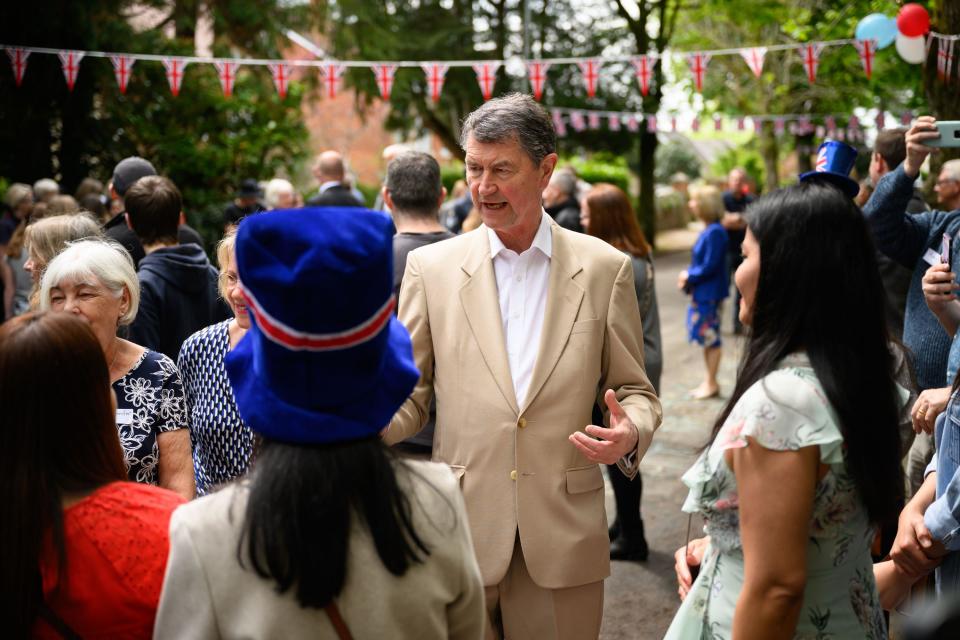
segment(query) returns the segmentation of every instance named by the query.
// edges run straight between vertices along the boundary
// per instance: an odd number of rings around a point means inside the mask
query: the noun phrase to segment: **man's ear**
[[[394,209],[394,203],[386,186],[383,186],[381,190],[383,201],[387,208],[392,212]]]
[[[541,177],[541,194],[549,182],[558,162],[558,154],[554,153],[550,153],[542,160],[540,165]]]
[[[186,220],[185,215],[183,211],[181,211],[179,217],[178,222],[178,226],[184,225],[186,224]]]
[[[438,202],[438,207],[442,205],[445,201],[448,193],[445,187],[441,187],[441,193]]]
[[[881,175],[886,173],[890,171],[891,169],[887,164],[882,155],[877,152],[873,152],[873,158],[874,162],[876,162],[881,174]]]

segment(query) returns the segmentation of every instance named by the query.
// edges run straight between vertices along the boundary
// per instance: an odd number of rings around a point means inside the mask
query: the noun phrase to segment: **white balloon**
[[[925,40],[923,36],[911,37],[904,36],[903,34],[897,34],[895,46],[898,53],[905,61],[911,64],[920,64],[925,60],[926,56]]]

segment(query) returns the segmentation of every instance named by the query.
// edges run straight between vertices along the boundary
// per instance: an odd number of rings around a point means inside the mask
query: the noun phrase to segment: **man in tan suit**
[[[412,395],[394,417],[383,437],[392,444],[416,433],[427,420],[432,393],[436,395],[436,427],[433,458],[448,463],[460,479],[485,588],[489,623],[486,637],[536,640],[597,638],[602,617],[603,581],[609,574],[609,550],[600,463],[615,463],[632,478],[661,418],[661,408],[643,368],[641,324],[629,258],[598,239],[562,229],[543,212],[540,198],[557,162],[556,138],[551,119],[531,97],[514,94],[485,103],[468,117],[462,129],[467,179],[484,224],[473,232],[416,250],[409,255],[400,296],[399,317],[410,332],[421,377]],[[599,401],[608,428],[590,425],[592,407]]]

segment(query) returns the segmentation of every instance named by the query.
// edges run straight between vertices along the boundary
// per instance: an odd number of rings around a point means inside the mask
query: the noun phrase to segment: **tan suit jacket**
[[[661,419],[661,406],[643,369],[642,332],[630,258],[596,238],[565,230],[552,222],[552,254],[543,331],[525,405],[517,406],[502,327],[497,286],[486,228],[415,250],[409,255],[400,296],[399,317],[411,333],[415,359],[422,375],[413,393],[391,421],[386,441],[396,443],[416,433],[427,420],[432,393],[436,394],[436,425],[433,459],[445,462],[459,475],[484,585],[498,585],[508,569],[518,529],[524,557],[531,577],[541,588],[565,588],[603,580],[609,575],[609,549],[601,468],[584,457],[567,437],[591,423],[592,407],[600,400],[607,421],[603,392],[611,387],[640,432],[635,461],[623,471],[632,477]]]

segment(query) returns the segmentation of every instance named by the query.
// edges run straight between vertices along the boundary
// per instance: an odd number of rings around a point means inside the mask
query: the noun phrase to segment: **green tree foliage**
[[[661,184],[667,184],[671,182],[671,176],[677,173],[684,173],[691,181],[701,176],[701,163],[698,157],[684,144],[680,142],[671,142],[671,143],[659,145],[655,156],[656,163],[655,172],[656,181]]]
[[[629,193],[630,173],[625,159],[614,155],[608,152],[598,152],[588,159],[580,157],[573,157],[569,161],[576,171],[579,178],[591,184],[608,183],[616,185],[625,192]]]
[[[838,126],[845,126],[855,108],[877,108],[897,112],[918,105],[919,75],[917,68],[904,63],[891,46],[877,53],[871,80],[866,78],[858,54],[852,46],[828,47],[822,53],[815,83],[810,84],[797,49],[767,52],[761,77],[755,78],[740,55],[717,56],[709,64],[703,94],[705,111],[731,115],[754,114],[835,114]],[[875,11],[895,16],[899,5],[893,0],[861,0],[839,3],[828,0],[806,0],[788,3],[777,0],[732,0],[722,3],[705,3],[683,12],[686,29],[676,35],[675,46],[687,50],[731,48],[768,44],[783,45],[851,38],[860,19]],[[784,149],[794,147],[799,150],[800,170],[806,169],[813,146],[812,131],[801,132],[796,138],[776,137],[773,122],[765,122],[760,137],[760,152],[764,159],[767,189],[777,187],[779,159]],[[680,77],[689,77],[689,71],[677,69]]]
[[[633,52],[639,55],[653,54],[659,56],[664,53],[673,41],[682,7],[682,0],[611,0],[612,9],[626,22],[626,29],[633,41]],[[655,182],[656,150],[659,142],[656,133],[649,132],[641,126],[636,163],[640,186],[638,213],[641,225],[648,239],[654,242],[656,230]],[[659,112],[663,94],[664,74],[662,64],[658,63],[654,67],[651,90],[642,98],[641,109],[645,114],[655,114]]]
[[[503,65],[498,70],[494,96],[513,91],[530,92],[525,70],[517,57],[524,54],[525,33],[530,46],[530,58],[546,58],[599,55],[624,35],[609,24],[609,12],[584,11],[584,7],[606,9],[606,0],[575,1],[571,0],[530,0],[529,22],[524,24],[523,0],[388,0],[377,4],[361,0],[331,0],[323,4],[324,25],[334,57],[345,60],[424,61],[513,59],[509,73]],[[453,67],[448,71],[439,103],[432,102],[423,70],[409,67],[398,69],[390,98],[390,112],[385,126],[408,137],[433,132],[454,156],[463,159],[459,141],[459,126],[465,116],[484,102],[472,67]],[[568,63],[549,68],[543,100],[544,105],[581,108],[622,109],[626,104],[621,86],[608,91],[602,83],[597,96],[587,100],[580,70]],[[613,134],[605,129],[586,131],[561,141],[561,150],[604,149],[620,153],[630,152],[631,137]],[[364,104],[381,98],[373,74],[367,69],[351,69],[346,75],[346,83],[358,90]]]
[[[211,241],[222,233],[219,215],[242,178],[270,178],[279,170],[289,171],[305,156],[307,135],[301,121],[300,102],[304,87],[292,82],[286,99],[280,100],[266,67],[242,67],[231,98],[224,97],[212,64],[188,65],[179,97],[172,96],[160,62],[139,61],[133,68],[126,95],[120,94],[109,58],[83,58],[74,91],[68,92],[58,58],[47,55],[32,55],[21,87],[16,87],[9,63],[0,66],[0,145],[13,152],[0,155],[0,174],[12,180],[31,182],[42,177],[55,177],[69,193],[88,174],[107,182],[117,161],[129,155],[145,156],[182,188],[187,216]],[[138,33],[122,17],[141,13],[147,4],[123,0],[100,0],[84,2],[6,3],[0,23],[0,43],[85,50],[192,55],[199,2],[154,3],[168,13],[157,28]],[[284,12],[280,1],[240,0],[208,3],[215,29],[214,55],[278,57],[277,35]],[[163,32],[170,25],[176,35],[169,39]]]
[[[942,120],[960,120],[960,88],[956,81],[956,74],[952,82],[944,82],[938,78],[936,61],[938,53],[939,43],[930,48],[926,65],[923,70],[923,90],[927,103],[922,112],[931,114]],[[927,5],[931,12],[931,29],[940,33],[953,34],[960,33],[960,3],[953,0],[934,0]],[[960,149],[943,149],[931,157],[931,171],[926,183],[927,196],[932,196],[934,183],[938,175],[941,164],[948,159],[960,157]]]
[[[757,150],[758,145],[755,139],[720,155],[711,166],[711,171],[714,176],[726,177],[733,168],[742,168],[759,185],[764,185],[766,178],[763,158]]]

